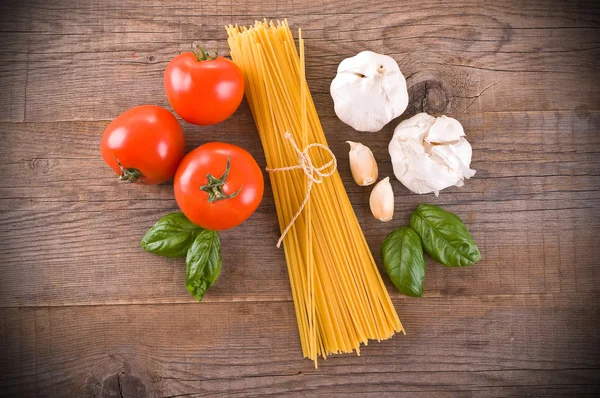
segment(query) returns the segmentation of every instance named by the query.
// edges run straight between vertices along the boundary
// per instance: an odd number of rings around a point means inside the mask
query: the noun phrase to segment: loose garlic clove
[[[386,222],[392,220],[394,211],[394,195],[388,176],[376,184],[371,193],[370,198],[370,209],[375,218],[381,221]]]
[[[350,145],[349,158],[351,171],[354,181],[360,186],[367,186],[372,184],[377,180],[378,174],[378,167],[372,152],[368,147],[360,143],[349,141],[345,141]]]

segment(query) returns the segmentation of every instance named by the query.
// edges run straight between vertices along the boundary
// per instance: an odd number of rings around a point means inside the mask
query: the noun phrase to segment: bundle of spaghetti
[[[368,340],[384,340],[404,330],[367,244],[336,167],[335,159],[330,151],[305,79],[304,64],[304,42],[299,31],[299,55],[287,21],[272,23],[258,21],[251,27],[227,26],[228,41],[233,61],[242,69],[245,79],[245,94],[253,115],[265,153],[280,226],[303,354],[317,364],[317,357],[337,353],[360,352],[360,344],[368,344]]]

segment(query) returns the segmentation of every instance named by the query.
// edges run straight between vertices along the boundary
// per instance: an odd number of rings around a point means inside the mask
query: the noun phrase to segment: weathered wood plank
[[[13,364],[0,374],[6,395],[75,396],[102,397],[117,386],[145,391],[150,396],[276,395],[286,393],[297,395],[312,393],[329,396],[347,392],[377,394],[407,393],[417,396],[467,395],[471,396],[546,395],[589,393],[600,380],[598,374],[600,336],[596,327],[598,315],[594,301],[598,296],[579,295],[526,295],[474,298],[411,299],[396,304],[409,334],[379,343],[373,342],[363,349],[360,357],[350,355],[336,356],[321,362],[318,370],[301,357],[292,303],[212,303],[172,305],[15,308],[1,310],[5,333],[1,348],[7,362]],[[113,386],[111,377],[121,381]]]
[[[0,297],[2,305],[57,305],[171,302],[194,302],[185,289],[185,267],[182,259],[165,259],[144,253],[138,244],[146,229],[166,211],[136,212],[134,226],[129,212],[116,211],[112,218],[103,217],[101,213],[40,213],[35,216],[23,215],[18,222],[2,221],[7,236],[0,247],[2,286]],[[484,254],[484,260],[475,267],[464,269],[448,269],[430,261],[425,287],[426,296],[448,296],[579,291],[598,291],[598,274],[595,248],[600,221],[596,215],[584,210],[527,211],[491,216],[493,210],[480,215],[469,226]],[[218,281],[206,296],[205,301],[287,300],[291,297],[283,254],[272,246],[277,237],[276,225],[267,214],[257,215],[239,230],[222,233],[224,267]],[[376,258],[383,238],[392,229],[365,228],[365,233]],[[526,227],[517,232],[509,226],[521,223]],[[457,211],[468,206],[448,205],[449,209]],[[392,286],[388,283],[391,294],[399,297]],[[410,211],[403,211],[403,218],[408,218]]]
[[[433,112],[556,110],[599,109],[600,93],[595,82],[600,45],[597,39],[598,20],[576,7],[558,7],[549,1],[529,10],[532,16],[525,20],[518,4],[476,6],[467,13],[462,5],[439,7],[432,3],[419,4],[416,11],[405,5],[373,4],[375,8],[387,10],[379,13],[365,13],[363,7],[352,3],[344,7],[345,17],[327,15],[336,12],[323,3],[277,5],[274,9],[264,2],[258,12],[251,7],[241,10],[231,2],[220,6],[204,4],[199,8],[192,4],[189,10],[155,4],[148,7],[142,16],[127,1],[111,6],[88,3],[66,8],[69,1],[34,4],[29,9],[29,30],[17,30],[0,47],[1,51],[28,57],[24,67],[27,79],[36,83],[29,86],[24,110],[11,104],[15,114],[26,115],[28,121],[111,119],[133,104],[152,103],[168,106],[163,90],[162,73],[167,62],[194,40],[223,52],[228,52],[223,24],[237,22],[248,23],[257,18],[293,16],[292,23],[306,31],[308,56],[307,75],[317,103],[323,108],[332,109],[328,89],[340,60],[366,48],[394,56],[407,76],[414,108],[422,107]],[[549,34],[547,21],[564,17],[565,29],[555,29]],[[545,16],[540,24],[533,16],[540,12]],[[546,87],[561,87],[561,90],[547,90]]]
[[[459,195],[466,200],[489,199],[480,195],[493,195],[496,200],[517,199],[521,196],[539,194],[549,198],[554,194],[573,192],[593,192],[597,187],[599,166],[596,160],[600,149],[600,113],[581,111],[576,113],[568,112],[525,112],[470,114],[452,114],[462,122],[474,149],[473,166],[479,173],[463,188],[450,188],[441,197]],[[100,137],[108,121],[95,122],[1,124],[0,173],[14,177],[0,181],[6,208],[30,210],[61,210],[57,208],[36,207],[35,199],[54,200],[58,202],[71,202],[78,199],[77,194],[106,191],[105,196],[95,202],[104,205],[114,199],[132,198],[166,200],[170,198],[168,184],[158,187],[145,187],[116,184],[112,173],[103,163],[98,150]],[[387,145],[397,121],[391,123],[378,134],[366,134],[353,131],[335,117],[322,117],[322,122],[332,149],[340,161],[340,170],[348,192],[368,194],[368,190],[351,184],[346,139],[362,141],[372,149],[381,166],[381,174],[390,175],[392,170],[387,151]],[[263,167],[265,160],[253,121],[245,109],[221,125],[205,128],[184,124],[188,150],[211,140],[223,140],[245,146]],[[401,196],[413,196],[399,184],[397,194]],[[125,191],[124,197],[117,197],[118,190]],[[100,210],[92,203],[88,210]],[[120,209],[130,208],[126,202]],[[414,196],[422,199],[430,196]],[[79,200],[89,201],[85,196]]]

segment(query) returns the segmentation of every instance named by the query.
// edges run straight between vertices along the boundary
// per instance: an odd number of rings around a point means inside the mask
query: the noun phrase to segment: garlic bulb
[[[361,186],[367,186],[372,184],[377,180],[378,172],[378,167],[371,150],[363,144],[350,141],[346,141],[350,146],[349,156],[350,166],[353,178],[356,183]]]
[[[464,179],[468,179],[475,174],[475,170],[470,169],[472,150],[471,146],[466,139],[462,125],[455,119],[443,116],[437,118],[424,113],[420,113],[401,122],[396,128],[388,147],[392,162],[395,176],[401,183],[413,192],[420,194],[434,192],[437,197],[440,190],[453,185],[459,187],[464,185]]]
[[[374,186],[370,196],[370,209],[375,218],[384,222],[390,221],[393,217],[394,209],[394,197],[392,188],[388,176]]]
[[[345,59],[339,64],[336,76],[331,83],[330,92],[334,102],[336,115],[345,123],[359,131],[374,132],[381,130],[386,124],[403,113],[408,105],[408,93],[406,85],[406,81],[394,59],[388,56],[379,54],[369,51],[363,51],[353,57]]]

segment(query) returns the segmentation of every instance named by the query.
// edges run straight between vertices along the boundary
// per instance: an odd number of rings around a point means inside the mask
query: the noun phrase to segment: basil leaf
[[[163,256],[170,257],[183,257],[194,241],[196,237],[204,228],[197,226],[187,219],[183,213],[179,212],[175,212],[167,215],[162,218],[149,230],[141,241],[141,245],[144,250],[150,252]]]
[[[391,280],[399,292],[408,296],[417,297],[422,297],[426,266],[420,238],[412,228],[408,227],[401,227],[389,234],[384,241],[381,250],[383,264],[386,271]]]
[[[420,204],[410,218],[410,225],[417,233],[421,238],[425,252],[435,260],[442,264],[455,267],[470,266],[481,259],[481,254],[467,228],[460,218],[454,214],[444,210],[437,206],[426,204]]]
[[[214,231],[208,230],[203,230],[196,238],[187,253],[186,262],[186,287],[189,293],[199,301],[201,301],[205,293],[208,289],[216,280],[221,270],[222,262],[220,251],[220,242],[218,234]]]

